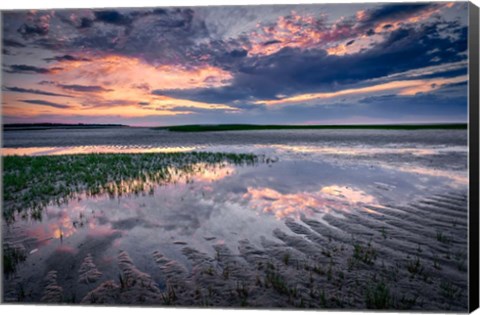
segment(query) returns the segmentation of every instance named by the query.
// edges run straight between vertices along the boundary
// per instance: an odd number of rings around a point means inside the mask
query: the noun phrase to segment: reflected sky
[[[270,237],[277,228],[289,234],[284,220],[297,220],[303,216],[330,225],[323,217],[327,214],[339,217],[365,214],[373,211],[366,206],[400,205],[426,195],[448,192],[453,189],[468,189],[466,162],[467,147],[452,145],[424,146],[401,143],[397,148],[393,145],[383,148],[379,146],[308,146],[304,145],[244,146],[207,146],[209,151],[261,153],[278,162],[246,165],[196,163],[183,170],[170,169],[171,178],[167,181],[159,182],[152,178],[138,178],[112,183],[116,188],[94,195],[80,193],[62,204],[49,204],[42,212],[41,218],[34,220],[29,216],[17,215],[15,222],[3,226],[3,240],[21,242],[28,254],[27,260],[19,266],[18,271],[22,278],[40,282],[45,269],[61,268],[68,261],[82,260],[89,252],[99,258],[96,265],[104,274],[104,279],[117,279],[117,270],[111,267],[121,249],[127,251],[140,269],[155,275],[157,266],[149,264],[151,253],[158,249],[190,269],[181,251],[182,246],[190,246],[214,257],[215,252],[211,245],[223,244],[233,249],[238,249],[238,242],[246,238],[255,245],[261,246],[261,238]],[[110,146],[84,146],[80,147],[50,148],[3,149],[1,154],[49,154],[97,152],[178,152],[184,150],[198,150],[198,147]]]
[[[366,146],[352,147],[351,146],[347,147],[336,146],[332,147],[306,146],[292,145],[273,145],[272,147],[280,150],[304,153],[310,153],[334,155],[351,155],[355,156],[362,155],[387,154],[409,154],[421,156],[422,155],[431,155],[440,154],[448,152],[467,152],[467,147],[461,146],[451,146],[447,147],[443,146],[419,147],[389,147],[385,146],[381,147],[370,147]]]
[[[38,147],[16,148],[2,148],[2,155],[29,155],[33,156],[40,155],[55,155],[78,154],[101,153],[164,153],[185,152],[189,152],[200,149],[197,147],[160,147],[138,146],[111,146],[101,145],[99,146],[80,146],[58,147]]]
[[[101,238],[115,236],[115,246],[134,248],[140,239],[143,246],[155,246],[160,239],[171,247],[176,242],[193,243],[207,251],[212,250],[205,244],[205,238],[232,244],[247,235],[255,239],[268,235],[276,228],[283,228],[282,221],[286,218],[298,219],[302,215],[320,220],[327,213],[341,215],[346,212],[365,211],[364,205],[379,205],[391,203],[403,203],[429,191],[433,193],[448,190],[449,186],[442,174],[422,172],[417,168],[398,169],[378,166],[332,164],[328,161],[310,161],[280,160],[276,163],[251,166],[237,166],[229,164],[208,165],[196,164],[186,173],[172,171],[172,179],[166,183],[157,183],[148,179],[120,183],[121,190],[128,193],[109,195],[101,194],[93,196],[81,193],[66,204],[47,206],[40,221],[18,218],[12,226],[23,230],[32,240],[30,250],[45,247],[51,249],[67,245],[74,247],[84,242],[86,237]],[[148,193],[129,194],[140,182]]]
[[[242,196],[247,199],[251,207],[259,209],[264,212],[273,214],[279,219],[292,216],[298,218],[303,214],[311,215],[315,212],[321,211],[324,213],[332,211],[350,211],[354,208],[357,208],[363,204],[376,204],[377,200],[374,196],[370,195],[359,189],[344,186],[333,185],[322,187],[319,191],[313,192],[303,192],[283,194],[271,188],[257,188],[247,187],[247,193]]]
[[[279,159],[300,159],[304,160],[332,158],[343,163],[356,163],[363,162],[370,163],[373,159],[384,168],[421,175],[440,177],[450,180],[457,186],[468,185],[468,177],[466,171],[466,156],[468,152],[468,146],[452,145],[422,145],[405,143],[378,146],[368,145],[337,145],[333,146],[317,145],[288,144],[243,146],[208,145],[174,146],[130,145],[92,145],[82,146],[48,147],[2,148],[2,155],[54,155],[100,153],[164,153],[202,151],[225,152],[247,152],[275,156],[274,160]],[[219,177],[219,171],[212,173],[204,173],[205,177]],[[448,157],[448,163],[443,162],[438,165],[431,162],[441,162],[438,157]],[[416,160],[416,156],[429,163],[419,163],[423,160]],[[234,171],[230,169],[224,172],[228,173]],[[456,166],[459,162],[465,165]]]

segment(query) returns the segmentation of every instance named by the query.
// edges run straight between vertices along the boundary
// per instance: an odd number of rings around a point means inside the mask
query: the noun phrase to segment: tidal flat
[[[188,133],[180,133],[142,128],[124,129],[15,131],[4,132],[3,165],[3,214],[2,227],[4,271],[3,298],[8,303],[83,304],[111,304],[261,308],[374,309],[440,311],[466,311],[468,296],[467,236],[468,162],[467,130],[272,130]]]

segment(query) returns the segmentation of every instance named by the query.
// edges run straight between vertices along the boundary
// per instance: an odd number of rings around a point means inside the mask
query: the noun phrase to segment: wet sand
[[[154,193],[117,197],[84,195],[61,205],[50,204],[45,210],[41,221],[18,217],[14,224],[2,225],[4,245],[26,255],[4,279],[4,297],[7,302],[164,305],[272,308],[397,309],[461,311],[467,310],[467,156],[465,131],[371,131],[326,131],[262,132],[251,134],[183,136],[182,142],[158,136],[140,139],[139,148],[194,147],[205,151],[250,152],[264,154],[276,162],[249,166],[230,165],[198,173],[183,181],[155,187]],[[4,144],[8,147],[56,147],[105,145],[115,148],[132,148],[128,140],[137,134],[116,138],[105,135],[85,141],[65,135],[56,140],[45,136],[38,142],[25,136],[5,135]]]

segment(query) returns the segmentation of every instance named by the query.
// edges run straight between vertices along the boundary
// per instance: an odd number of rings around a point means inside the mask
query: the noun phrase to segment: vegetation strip
[[[260,130],[291,130],[314,129],[369,129],[402,130],[421,130],[444,129],[451,129],[464,130],[468,128],[468,125],[463,123],[449,124],[401,124],[390,125],[386,124],[382,125],[261,125],[239,124],[204,125],[188,125],[174,126],[158,127],[152,128],[158,130],[166,130],[174,132],[201,132],[224,131],[237,131]]]

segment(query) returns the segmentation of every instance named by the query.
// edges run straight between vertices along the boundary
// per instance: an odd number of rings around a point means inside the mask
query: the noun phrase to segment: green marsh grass
[[[204,132],[227,131],[267,130],[284,130],[319,129],[369,129],[392,130],[420,130],[443,129],[456,129],[463,130],[467,129],[467,124],[455,123],[450,124],[447,123],[443,124],[401,124],[379,125],[261,125],[239,124],[202,125],[184,125],[176,126],[156,127],[152,129],[165,130],[176,132]]]
[[[190,152],[186,153],[155,153],[133,154],[90,154],[47,156],[2,156],[3,162],[4,207],[3,215],[7,222],[13,221],[17,212],[23,215],[28,211],[32,219],[41,219],[41,212],[48,205],[52,203],[61,204],[83,192],[90,196],[106,194],[113,198],[119,196],[130,194],[153,194],[153,185],[175,182],[183,175],[187,179],[208,167],[223,167],[228,164],[241,165],[253,165],[265,158],[250,154],[215,153],[205,152]]]
[[[24,249],[20,247],[15,246],[8,243],[3,243],[3,272],[7,275],[15,272],[18,264],[26,260],[27,255]]]
[[[366,307],[369,309],[387,309],[393,306],[393,299],[390,293],[390,289],[386,285],[384,282],[377,282],[379,283],[372,282],[367,288],[365,297]]]

